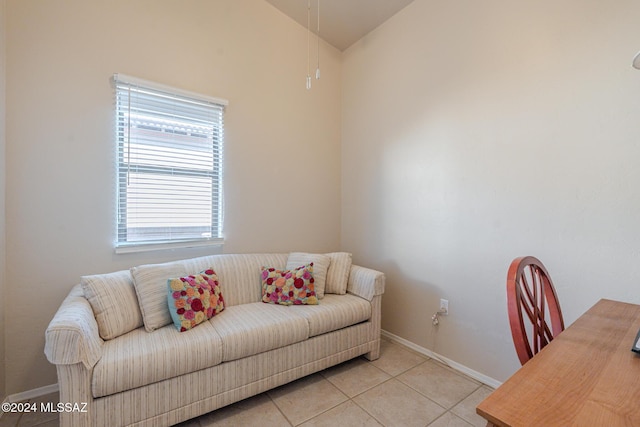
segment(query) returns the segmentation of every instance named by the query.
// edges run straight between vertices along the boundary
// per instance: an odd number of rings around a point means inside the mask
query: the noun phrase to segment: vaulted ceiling
[[[316,33],[318,2],[320,7],[320,35],[322,39],[342,51],[384,22],[414,0],[311,0],[311,30]],[[308,4],[307,0],[265,0],[305,27],[307,27],[307,12]]]

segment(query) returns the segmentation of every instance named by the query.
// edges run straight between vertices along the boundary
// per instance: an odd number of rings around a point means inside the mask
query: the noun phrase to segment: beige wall
[[[117,256],[113,253],[115,190],[114,106],[110,78],[116,71],[230,100],[226,115],[226,172],[225,252],[282,251],[298,250],[323,251],[340,249],[340,111],[341,59],[339,51],[322,44],[322,79],[309,91],[305,90],[306,64],[306,31],[263,0],[136,0],[85,1],[7,0],[7,24],[7,188],[6,211],[7,235],[7,283],[12,283],[7,304],[6,345],[6,392],[10,394],[56,383],[55,370],[43,356],[44,330],[68,290],[85,274],[113,271],[148,262],[157,262],[221,251],[217,249],[183,250]]]
[[[597,1],[512,3],[495,0],[438,2],[418,0],[343,54],[323,44],[322,78],[309,93],[304,88],[306,44],[305,30],[262,0],[99,1],[0,0],[0,64],[6,63],[6,136],[0,131],[0,186],[0,231],[0,285],[13,284],[9,299],[0,287],[0,358],[8,347],[0,372],[0,391],[10,394],[54,383],[56,373],[43,356],[44,330],[67,291],[84,274],[112,271],[145,262],[157,262],[219,251],[232,252],[345,249],[353,252],[356,262],[386,271],[388,278],[383,317],[384,329],[501,381],[518,367],[506,321],[503,280],[512,257],[533,253],[545,261],[555,280],[568,324],[602,296],[640,303],[640,266],[637,242],[640,235],[639,154],[640,73],[629,66],[640,36],[635,20],[640,5],[630,0],[607,4]],[[226,244],[223,249],[181,250],[128,255],[114,255],[114,178],[113,103],[109,77],[116,71],[230,100],[226,121]],[[451,313],[436,330],[429,323],[440,297],[449,298]],[[4,129],[4,88],[0,83],[0,129]],[[7,53],[1,50],[6,28]],[[6,228],[6,255],[1,241]]]
[[[630,68],[632,57],[640,47],[640,2],[587,0],[521,2],[452,0],[448,2],[417,0],[345,52],[343,60],[342,130],[342,245],[361,264],[373,266],[387,272],[387,288],[383,301],[383,329],[502,382],[519,366],[508,326],[505,297],[505,279],[508,266],[513,257],[529,254],[541,257],[555,281],[568,324],[602,297],[640,303],[640,141],[640,71]],[[429,321],[441,297],[449,299],[450,313],[436,330]]]
[[[6,144],[5,137],[5,131],[6,127],[5,114],[6,109],[5,100],[6,53],[5,48],[6,29],[5,18],[6,0],[0,0],[0,399],[3,400],[6,395],[5,390],[5,350],[4,339],[5,323],[4,319],[5,311],[5,293],[6,288],[5,284],[6,276],[6,254],[5,207],[5,172],[6,168],[5,155]]]

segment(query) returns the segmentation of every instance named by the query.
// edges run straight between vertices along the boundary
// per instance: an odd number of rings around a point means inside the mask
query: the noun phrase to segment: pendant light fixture
[[[308,0],[307,11],[307,67],[306,88],[307,90],[311,89],[310,59],[310,36],[311,32],[310,28],[311,10],[311,0]],[[315,75],[316,80],[320,79],[320,0],[317,0],[317,65]]]

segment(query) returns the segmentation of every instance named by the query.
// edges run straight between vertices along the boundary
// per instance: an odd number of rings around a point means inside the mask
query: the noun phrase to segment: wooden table
[[[631,304],[603,299],[598,302],[482,402],[475,411],[488,421],[488,426],[603,426],[640,426],[640,356],[630,350],[640,327],[640,305]]]

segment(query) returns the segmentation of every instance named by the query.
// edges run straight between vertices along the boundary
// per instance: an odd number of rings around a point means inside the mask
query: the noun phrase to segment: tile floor
[[[282,427],[299,426],[307,427],[324,426],[385,426],[458,427],[485,426],[487,422],[474,413],[476,405],[490,394],[492,389],[451,369],[436,361],[416,353],[400,345],[383,340],[380,359],[372,362],[358,358],[301,379],[275,389],[180,424],[179,427],[238,426]],[[0,427],[32,426],[47,427],[59,426],[55,414],[34,413],[30,414],[3,414],[0,418]],[[33,401],[56,401],[58,395],[47,395]]]

